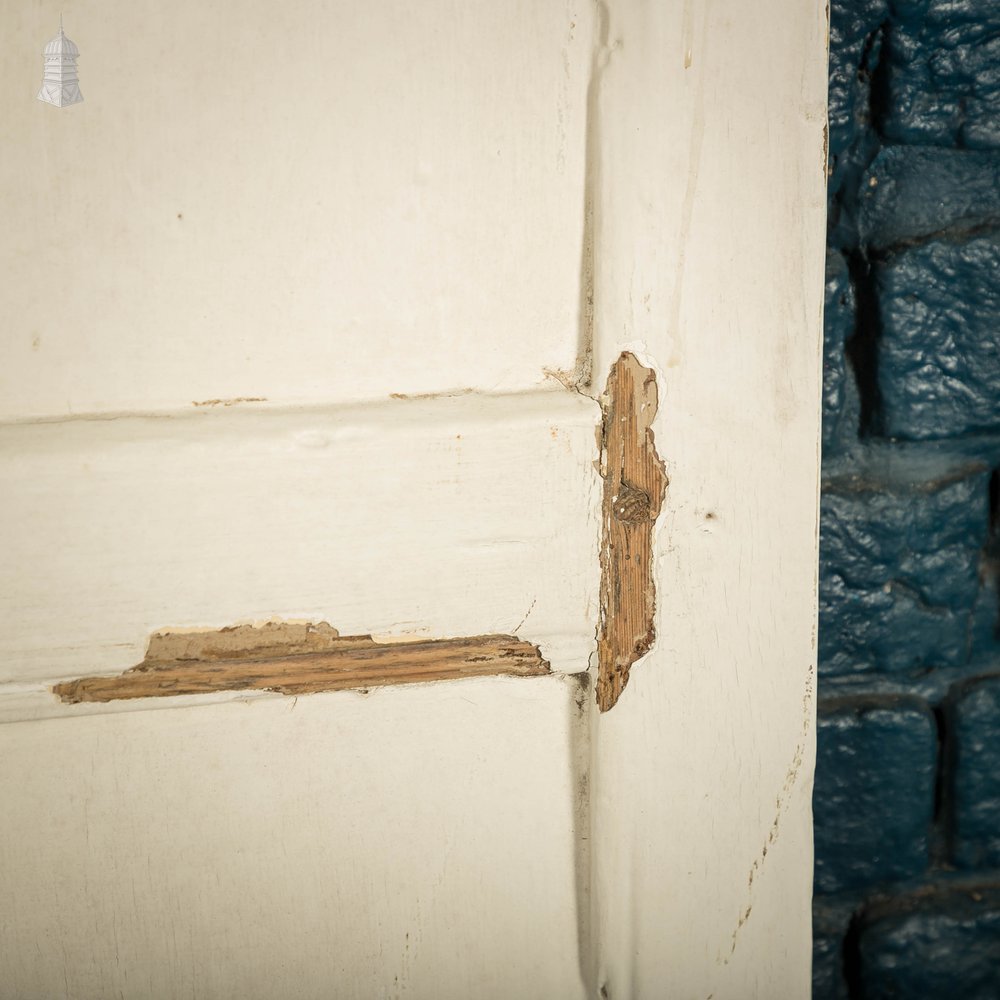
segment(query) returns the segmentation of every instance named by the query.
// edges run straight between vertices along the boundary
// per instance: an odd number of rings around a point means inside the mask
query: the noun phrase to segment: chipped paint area
[[[775,816],[757,857],[753,862],[748,875],[748,890],[750,894],[745,909],[741,912],[731,938],[730,957],[735,953],[740,932],[749,919],[753,908],[753,896],[755,881],[763,870],[769,851],[778,841],[782,817],[789,807],[791,796],[797,782],[810,745],[815,741],[815,708],[814,703],[816,666],[811,662],[807,669],[807,675],[802,700],[801,736],[794,748],[791,762],[787,769],[782,785],[775,799]],[[728,964],[729,958],[725,958],[724,964]]]
[[[598,633],[598,659],[597,702],[602,713],[614,706],[628,682],[630,667],[651,648],[654,640],[655,586],[653,571],[653,528],[663,502],[668,481],[663,463],[657,453],[651,426],[659,405],[655,371],[642,365],[630,352],[623,352],[609,374],[603,401],[602,449],[601,463],[604,482],[601,557],[601,615]]]
[[[201,401],[193,401],[192,405],[196,407],[215,407],[219,406],[228,407],[235,405],[247,403],[267,402],[267,397],[250,397],[221,398],[209,399]]]
[[[64,703],[79,703],[260,689],[290,695],[474,677],[502,675],[522,677],[548,675],[551,669],[536,645],[509,634],[411,641],[380,642],[368,635],[342,636],[328,624],[269,623],[262,626],[245,625],[200,632],[161,631],[152,635],[144,661],[118,675],[85,677],[55,685],[52,690]]]
[[[216,630],[192,629],[162,630],[151,634],[145,659],[145,663],[195,660],[216,660],[259,659],[271,656],[289,656],[329,651],[342,641],[339,631],[325,622],[311,623],[273,621],[260,624],[241,624]]]

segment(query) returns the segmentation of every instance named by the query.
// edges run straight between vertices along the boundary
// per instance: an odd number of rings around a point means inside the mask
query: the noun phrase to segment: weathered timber
[[[58,684],[52,690],[66,703],[80,703],[244,690],[267,690],[292,695],[492,675],[536,676],[550,673],[549,665],[535,645],[508,634],[415,641],[379,642],[366,635],[340,637],[329,625],[291,626],[277,624],[258,629],[248,626],[201,633],[159,633],[152,638],[145,661],[119,675],[86,677]]]
[[[651,425],[658,408],[658,394],[654,371],[642,365],[634,355],[624,351],[611,369],[603,399],[602,454],[603,494],[601,560],[601,613],[598,634],[598,677],[596,688],[598,707],[604,712],[614,706],[627,683],[631,666],[652,647],[654,639],[655,585],[653,571],[653,529],[663,501],[668,481],[663,463],[656,451]]]

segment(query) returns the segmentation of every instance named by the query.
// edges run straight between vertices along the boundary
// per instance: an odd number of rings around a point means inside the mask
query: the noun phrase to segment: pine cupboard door
[[[0,313],[4,318],[0,403],[0,998],[464,998],[805,997],[809,992],[816,531],[825,164],[825,15],[821,2],[580,2],[564,0],[142,4],[83,0],[68,8],[3,2]]]

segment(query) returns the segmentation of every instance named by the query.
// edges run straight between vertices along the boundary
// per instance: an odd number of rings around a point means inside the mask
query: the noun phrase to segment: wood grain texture
[[[628,682],[631,665],[651,648],[655,637],[655,582],[653,572],[653,528],[665,496],[667,481],[663,463],[657,454],[651,424],[659,408],[655,373],[629,352],[622,353],[609,373],[604,399],[602,440],[603,506],[601,609],[598,643],[599,673],[596,688],[598,706],[603,713],[614,706]]]
[[[69,704],[247,690],[264,690],[291,695],[493,675],[536,676],[551,672],[537,646],[509,635],[491,635],[412,642],[378,643],[369,635],[341,636],[328,625],[290,625],[276,623],[260,628],[246,626],[195,633],[161,633],[152,637],[145,661],[119,675],[86,677],[54,685],[53,692]]]

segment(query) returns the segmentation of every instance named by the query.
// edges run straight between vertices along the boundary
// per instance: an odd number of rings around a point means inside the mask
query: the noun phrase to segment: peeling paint
[[[480,676],[537,676],[550,674],[550,667],[535,645],[508,634],[427,640],[378,642],[369,635],[340,636],[329,624],[268,623],[262,626],[239,626],[200,632],[161,631],[152,636],[143,662],[118,675],[86,677],[54,685],[52,691],[66,703],[95,702],[243,690],[266,690],[292,695]]]
[[[330,650],[342,641],[338,631],[325,622],[307,623],[272,621],[258,625],[246,624],[226,627],[218,630],[163,630],[153,633],[150,638],[145,659],[145,663],[196,660],[206,661],[244,659],[259,659],[271,656],[289,656]]]
[[[628,681],[630,667],[651,648],[654,640],[655,584],[653,572],[653,527],[661,508],[668,482],[663,463],[657,453],[651,426],[659,405],[655,371],[642,365],[634,355],[624,351],[611,369],[602,403],[601,470],[604,481],[601,556],[601,614],[598,632],[598,658],[597,703],[602,712],[614,706]]]

